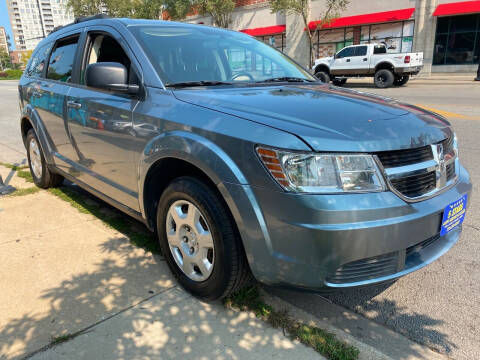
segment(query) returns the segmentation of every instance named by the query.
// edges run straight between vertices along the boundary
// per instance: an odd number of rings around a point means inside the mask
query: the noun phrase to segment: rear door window
[[[359,46],[355,47],[355,56],[365,56],[367,53],[367,46]]]
[[[32,57],[32,59],[25,72],[27,76],[36,77],[42,77],[43,73],[51,48],[52,44],[48,43],[40,47],[39,48]]]
[[[66,39],[59,40],[55,45],[54,49],[51,54],[48,67],[47,76],[48,79],[60,81],[65,82],[70,82],[72,74],[73,67],[79,36],[74,36]]]
[[[386,54],[387,52],[387,50],[385,46],[383,45],[378,45],[374,46],[374,54]]]

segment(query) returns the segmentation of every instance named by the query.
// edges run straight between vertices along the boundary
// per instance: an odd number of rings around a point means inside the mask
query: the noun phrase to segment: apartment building
[[[340,17],[316,33],[314,49],[316,57],[332,55],[346,45],[377,42],[386,44],[389,52],[394,53],[415,51],[424,52],[424,73],[453,72],[475,72],[480,58],[480,1],[434,0],[350,0],[350,4]],[[237,7],[233,14],[231,28],[251,35],[283,51],[303,65],[307,65],[309,57],[309,46],[304,23],[299,16],[271,13],[268,0],[237,0]],[[325,6],[325,0],[310,1],[310,17],[309,28],[315,29]],[[186,22],[211,24],[211,18],[196,15],[187,17]]]
[[[64,25],[72,22],[74,19],[73,13],[67,10],[67,0],[7,0],[7,5],[13,36],[13,41],[17,50],[33,50],[40,40],[46,36],[57,26]]]
[[[0,51],[4,50],[7,54],[9,53],[9,49],[8,44],[7,34],[4,27],[0,27]]]

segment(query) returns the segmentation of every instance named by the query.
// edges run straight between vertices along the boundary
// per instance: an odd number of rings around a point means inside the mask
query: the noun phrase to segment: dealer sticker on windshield
[[[444,211],[441,227],[440,236],[442,236],[446,234],[461,224],[464,220],[466,212],[467,198],[466,193],[463,197],[447,206]]]

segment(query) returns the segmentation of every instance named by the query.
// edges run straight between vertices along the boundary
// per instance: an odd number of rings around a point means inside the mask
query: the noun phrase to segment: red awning
[[[404,9],[390,11],[366,14],[346,17],[339,18],[334,20],[328,25],[323,25],[322,28],[335,28],[342,27],[363,25],[368,24],[390,22],[407,20],[411,18],[416,8],[408,8]],[[309,23],[309,28],[313,31],[320,22],[321,21],[313,21]]]
[[[263,27],[248,29],[240,30],[240,31],[250,35],[253,36],[271,35],[276,34],[282,33],[286,31],[286,25],[278,25],[274,26]]]
[[[455,15],[472,13],[476,13],[480,12],[480,1],[466,1],[462,2],[459,2],[442,4],[438,5],[432,16],[440,16]]]

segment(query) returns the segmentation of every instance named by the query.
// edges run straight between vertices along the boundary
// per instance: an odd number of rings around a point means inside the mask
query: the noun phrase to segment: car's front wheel
[[[330,82],[330,78],[329,74],[323,71],[318,71],[320,72],[315,73],[315,77],[319,80],[325,83],[329,83]]]
[[[225,297],[243,287],[251,278],[250,272],[238,232],[226,206],[215,191],[203,181],[192,177],[181,177],[172,181],[163,193],[158,204],[157,217],[157,231],[162,252],[172,272],[183,287],[197,297],[208,300],[213,300]]]
[[[61,175],[51,172],[47,165],[38,139],[33,129],[30,129],[27,134],[25,143],[27,152],[28,163],[33,180],[36,186],[44,189],[61,185],[64,179]]]

